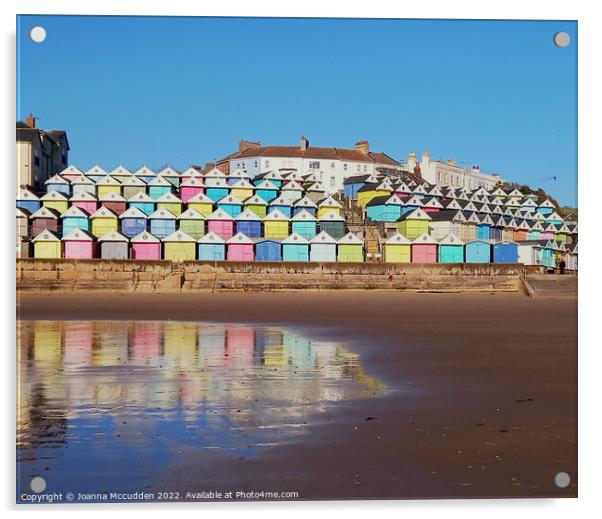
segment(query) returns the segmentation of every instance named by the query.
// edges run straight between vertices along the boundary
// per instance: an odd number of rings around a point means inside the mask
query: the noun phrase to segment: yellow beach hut
[[[194,209],[207,218],[213,211],[213,207],[214,203],[212,199],[211,199],[203,193],[198,193],[188,200],[187,207]]]
[[[189,208],[177,217],[179,229],[195,239],[202,237],[205,233],[205,217],[193,208]]]
[[[411,263],[411,240],[410,240],[398,232],[385,241],[384,246],[384,261],[387,263]]]
[[[279,210],[275,209],[265,216],[264,221],[264,237],[282,239],[289,237],[289,225],[290,219]]]
[[[172,193],[170,192],[166,193],[155,199],[156,203],[157,209],[163,208],[169,210],[173,215],[178,216],[182,213],[182,201]]]
[[[69,204],[67,196],[62,193],[58,191],[53,190],[48,192],[40,198],[43,207],[53,209],[62,214],[68,209]]]
[[[351,232],[350,232],[338,240],[337,245],[337,262],[364,262],[364,245],[363,240]]]
[[[107,175],[100,179],[96,183],[96,194],[99,199],[102,197],[111,193],[115,193],[118,195],[122,195],[122,190],[121,183],[117,180],[109,175]]]
[[[53,232],[48,230],[44,230],[33,239],[34,249],[34,258],[42,258],[57,259],[61,258],[62,248],[62,243],[59,237]]]
[[[112,231],[118,231],[118,216],[109,209],[103,206],[102,206],[90,216],[91,226],[91,233],[98,238]]]
[[[361,207],[363,207],[375,197],[380,196],[390,195],[393,190],[389,183],[384,183],[377,184],[366,184],[358,190],[357,195],[357,204]]]
[[[184,232],[178,230],[163,238],[163,259],[173,261],[177,261],[196,260],[196,240]]]
[[[243,178],[231,184],[230,195],[235,198],[242,202],[249,198],[253,196],[254,192],[254,186],[247,179]]]
[[[318,203],[317,218],[320,219],[324,216],[329,213],[341,214],[342,210],[341,204],[335,200],[332,196],[329,196],[319,202]]]
[[[428,234],[428,225],[431,218],[425,211],[420,208],[417,208],[404,214],[397,220],[398,224],[397,225],[399,233],[412,240],[422,234]]]

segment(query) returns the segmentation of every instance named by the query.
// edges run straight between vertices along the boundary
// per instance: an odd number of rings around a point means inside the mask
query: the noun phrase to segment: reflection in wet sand
[[[33,475],[43,475],[48,481],[48,491],[89,491],[150,487],[155,483],[164,468],[186,452],[222,451],[224,456],[255,456],[264,445],[292,442],[295,436],[303,433],[303,425],[310,413],[319,412],[338,400],[376,396],[385,391],[381,383],[363,372],[357,356],[340,343],[311,340],[285,329],[228,324],[165,322],[19,321],[18,456],[20,488],[25,488]]]

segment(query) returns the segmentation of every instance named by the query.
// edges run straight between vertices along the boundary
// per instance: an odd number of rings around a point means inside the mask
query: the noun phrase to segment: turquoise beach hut
[[[213,232],[210,232],[197,240],[198,256],[198,260],[215,261],[221,261],[225,260],[226,254],[226,245],[224,239]]]
[[[438,263],[464,263],[464,243],[456,234],[450,233],[439,242],[438,255]]]
[[[64,237],[71,232],[76,229],[87,231],[91,230],[90,229],[89,215],[80,208],[76,206],[72,206],[61,215],[62,227],[62,236]]]
[[[402,207],[404,204],[401,198],[397,194],[391,195],[379,196],[372,199],[366,206],[366,216],[370,219],[376,222],[394,222],[400,219]]]
[[[229,187],[226,180],[221,178],[214,178],[210,185],[208,179],[206,179],[205,195],[214,202],[217,202],[228,196],[229,192]]]
[[[302,211],[294,215],[291,220],[292,224],[292,232],[293,234],[297,233],[307,239],[311,239],[317,235],[317,218],[304,209]]]
[[[172,193],[173,186],[168,180],[163,177],[159,176],[155,176],[148,184],[147,191],[148,189],[148,194],[153,200],[157,200],[167,194]]]
[[[282,241],[282,255],[283,261],[293,261],[297,262],[302,261],[309,261],[309,241],[298,233],[293,233]]]
[[[465,244],[465,263],[489,263],[491,260],[491,245],[487,242],[480,240],[475,240],[469,242]]]
[[[319,226],[320,232],[324,231],[333,238],[338,239],[342,238],[346,234],[345,229],[345,218],[341,215],[333,213],[329,213],[322,216],[319,220]]]
[[[144,193],[138,192],[132,196],[127,200],[127,204],[128,208],[136,208],[144,212],[147,216],[151,214],[155,211],[155,201],[151,197]]]
[[[217,209],[221,209],[228,214],[234,218],[241,214],[242,210],[243,204],[241,200],[231,195],[227,195],[221,199],[217,203]]]
[[[263,180],[256,185],[255,194],[260,197],[266,202],[269,202],[278,197],[278,188],[275,183],[268,180]]]
[[[281,213],[290,218],[292,214],[292,207],[293,201],[288,200],[281,196],[271,201],[268,207],[268,214],[276,210],[280,211]]]

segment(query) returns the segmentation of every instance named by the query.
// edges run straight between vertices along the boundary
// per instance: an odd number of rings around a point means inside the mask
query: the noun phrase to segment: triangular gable
[[[21,188],[18,193],[17,197],[17,201],[38,201],[39,197],[29,190],[25,188]]]
[[[458,201],[454,199],[453,199],[445,201],[442,205],[445,209],[456,210],[461,210],[462,208]]]
[[[256,187],[249,182],[249,180],[242,178],[234,183],[230,186],[233,190],[235,188],[250,189],[256,189]]]
[[[157,209],[147,217],[150,219],[159,219],[157,220],[166,219],[176,219],[176,216],[167,209],[162,207]]]
[[[303,187],[296,181],[291,181],[284,185],[281,189],[281,191],[303,191]]]
[[[437,244],[438,242],[431,236],[425,233],[423,233],[417,237],[411,242],[414,244]]]
[[[432,188],[429,189],[427,193],[430,196],[442,197],[444,195],[443,194],[440,187],[437,185],[433,185]]]
[[[70,165],[67,167],[58,174],[61,175],[79,175],[83,176],[84,172],[78,168],[72,165]]]
[[[123,196],[117,193],[113,192],[108,192],[98,198],[102,202],[108,201],[117,202],[125,202],[126,200]]]
[[[90,178],[89,178],[82,174],[82,175],[79,176],[74,178],[70,181],[72,186],[79,185],[95,185],[96,183]]]
[[[169,166],[167,166],[158,172],[158,176],[169,177],[180,177],[180,172]]]
[[[422,207],[423,203],[422,198],[416,195],[412,195],[412,196],[408,198],[409,199],[405,201],[405,205],[408,206],[415,206]]]
[[[154,201],[150,196],[143,192],[137,192],[128,199],[128,202],[139,202],[150,203],[154,203]]]
[[[39,241],[54,242],[60,242],[60,238],[53,232],[46,229],[42,231],[32,240],[34,243]]]
[[[213,205],[213,200],[210,198],[205,194],[201,192],[195,194],[192,198],[188,199],[188,204],[193,203],[207,203]]]
[[[492,225],[490,226],[494,225],[494,223],[491,217],[487,214],[481,218],[481,224]]]
[[[60,215],[59,214],[58,212],[52,209],[45,207],[42,206],[31,215],[31,218],[43,218],[58,219]]]
[[[67,209],[67,210],[63,212],[61,216],[62,218],[67,217],[73,217],[88,218],[88,214],[82,210],[82,209],[76,206],[72,206]]]
[[[132,175],[125,180],[122,182],[122,186],[132,187],[132,186],[136,187],[140,187],[148,185],[143,181],[143,180],[136,176]]]
[[[361,240],[358,236],[351,232],[350,232],[338,240],[338,244],[354,244],[363,245],[363,240]]]
[[[106,207],[102,206],[99,208],[89,217],[90,219],[98,217],[110,218],[114,218],[117,219],[117,215],[112,211]]]
[[[199,177],[189,177],[184,180],[180,183],[180,187],[203,187],[204,185],[204,181],[203,183],[202,178],[199,174]]]
[[[550,208],[554,209],[555,207],[553,203],[548,199],[546,199],[538,206],[541,208]]]
[[[204,220],[206,219],[204,215],[198,212],[196,209],[192,208],[188,208],[179,215],[177,217],[178,220]]]
[[[504,197],[508,195],[506,193],[502,188],[498,187],[492,192],[493,197],[494,196],[499,197],[499,196]]]
[[[62,238],[62,241],[93,241],[95,240],[94,236],[83,230],[78,228],[74,228]]]
[[[427,191],[424,185],[421,184],[414,188],[413,193],[415,194],[419,194],[426,195],[427,193]]]
[[[558,214],[558,213],[554,211],[550,215],[546,216],[545,220],[547,221],[554,220],[563,220]],[[43,197],[42,200],[44,199]]]
[[[321,182],[317,182],[313,184],[306,189],[307,192],[325,192],[325,189],[322,183]]]
[[[136,207],[130,207],[125,211],[121,214],[119,216],[120,219],[125,218],[142,218],[147,219],[147,215],[139,209]]]
[[[148,231],[144,231],[130,239],[131,243],[160,243],[160,240]]]
[[[218,221],[222,220],[233,221],[234,219],[230,214],[226,212],[222,209],[218,209],[214,211],[207,217],[207,220],[218,220]]]
[[[220,204],[237,205],[242,205],[242,202],[237,198],[236,198],[231,195],[227,195],[221,199],[216,203]]]
[[[59,191],[51,190],[52,191],[48,191],[45,195],[40,198],[40,200],[45,201],[51,200],[58,201],[56,200],[63,201],[68,201],[68,200],[67,196],[60,192]]]
[[[322,231],[314,237],[309,240],[311,244],[316,243],[333,244],[337,244],[337,240],[329,235],[326,231]]]
[[[103,178],[99,179],[96,183],[97,186],[103,186],[114,185],[118,186],[122,184],[116,179],[106,174]]]
[[[495,226],[500,227],[506,227],[507,225],[506,219],[502,216],[500,216],[495,222]]]
[[[385,243],[386,244],[404,245],[411,244],[411,242],[409,239],[397,232],[396,233],[386,240]]]
[[[261,217],[258,215],[253,211],[249,209],[245,209],[245,210],[235,217],[234,220],[239,221],[261,221]]]
[[[198,178],[202,178],[203,174],[199,171],[193,167],[190,167],[183,172],[182,172],[181,176],[183,177]]]
[[[105,234],[99,238],[98,239],[99,242],[126,242],[126,244],[129,240],[127,237],[120,233],[114,230],[112,230]]]
[[[395,191],[400,193],[404,193],[408,194],[412,192],[411,188],[404,182],[403,181],[400,183],[395,187]]]
[[[316,208],[317,204],[312,200],[306,196],[304,196],[304,197],[300,199],[293,203],[294,208],[295,207],[307,207]]]
[[[114,176],[112,175],[123,176],[133,176],[133,173],[128,170],[122,166],[120,165],[113,169],[109,174],[109,175]]]
[[[243,201],[244,206],[249,205],[260,205],[267,206],[268,204],[265,200],[258,195],[254,195],[254,196],[248,198]]]
[[[515,188],[506,196],[511,197],[517,197],[522,198],[524,195],[519,190]]]
[[[431,220],[431,217],[424,211],[420,207],[406,213],[399,218],[398,221],[411,220]]]
[[[270,202],[270,206],[280,205],[281,206],[286,206],[291,207],[293,203],[289,200],[281,196],[275,199],[274,199]]]
[[[480,220],[476,212],[470,212],[466,219],[467,223],[478,224],[480,223]]]
[[[275,209],[267,214],[264,218],[264,221],[286,221],[291,220],[279,210]]]
[[[180,230],[176,230],[167,236],[162,239],[163,242],[196,242],[196,239],[190,236],[186,233]]]
[[[148,186],[157,186],[170,187],[173,185],[163,176],[155,176],[153,179],[148,182]]]
[[[341,204],[336,201],[332,196],[329,196],[322,200],[318,203],[318,207],[322,208],[323,207],[337,208],[341,209],[342,208]]]
[[[443,209],[443,205],[441,204],[437,198],[430,198],[424,202],[423,207],[435,208],[439,209]]]
[[[297,233],[293,233],[290,235],[282,240],[282,244],[295,244],[304,245],[309,244],[309,240],[308,240],[299,234]]]
[[[218,169],[214,168],[205,174],[205,178],[217,178],[221,179],[226,177],[225,173]]]
[[[268,180],[262,180],[256,187],[256,189],[269,190],[276,190],[278,189],[273,183]]]
[[[335,212],[327,212],[327,213],[319,218],[319,221],[322,222],[335,221],[344,222],[345,218],[341,215]]]
[[[55,175],[46,180],[45,183],[46,185],[51,184],[58,184],[69,185],[69,181],[65,179],[59,175]]]
[[[213,232],[209,232],[197,240],[197,243],[204,244],[225,244],[225,240],[224,239]]]
[[[230,238],[225,242],[228,244],[254,244],[254,241],[243,233],[239,232]]]
[[[135,171],[134,174],[138,176],[156,176],[156,173],[146,166],[142,166],[142,167]]]
[[[317,218],[313,215],[304,209],[303,209],[293,216],[291,220],[294,222],[299,221],[317,221]]]
[[[439,241],[440,246],[441,245],[457,245],[461,246],[465,243],[454,233],[449,233],[443,238]]]
[[[84,175],[107,175],[107,173],[104,169],[97,165],[96,165],[86,171]]]
[[[155,202],[160,203],[182,203],[182,200],[170,192],[169,192],[162,195],[155,200]]]

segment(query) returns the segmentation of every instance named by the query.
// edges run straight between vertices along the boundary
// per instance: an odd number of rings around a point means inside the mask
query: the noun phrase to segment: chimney
[[[416,165],[416,153],[412,152],[411,151],[408,155],[408,167],[411,173],[412,170],[413,171]]]
[[[364,140],[355,143],[355,149],[366,155],[368,154],[369,150],[369,145],[368,141]]]
[[[309,147],[309,141],[306,137],[302,136],[300,140],[300,150],[302,151],[306,151]]]
[[[456,166],[456,161],[452,159],[450,159],[449,161],[448,159],[448,164],[452,166]]]
[[[430,154],[428,151],[424,151],[422,154],[422,162],[426,165],[428,165],[430,162]]]
[[[259,141],[257,142],[242,140],[240,141],[239,142],[239,152],[241,152],[254,148],[259,148],[261,145]]]
[[[36,126],[36,120],[37,118],[33,116],[34,115],[30,113],[26,118],[26,124],[33,128],[37,127]]]
[[[213,162],[206,162],[204,168],[205,171],[209,171],[215,168],[216,164]]]

